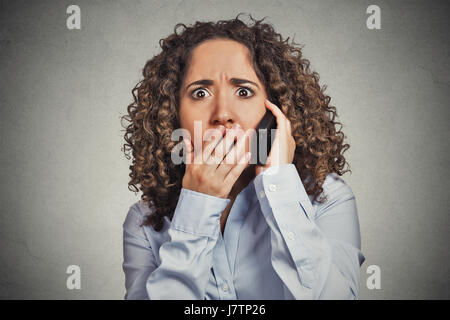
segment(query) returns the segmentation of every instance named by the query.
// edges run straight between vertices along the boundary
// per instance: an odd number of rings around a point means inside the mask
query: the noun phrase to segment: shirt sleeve
[[[282,281],[286,299],[357,299],[359,291],[359,269],[365,258],[360,251],[360,233],[355,198],[349,186],[339,179],[323,187],[328,199],[321,205],[314,216],[312,204],[308,196],[294,164],[284,164],[277,166],[271,167],[257,176],[254,181],[255,188],[263,214],[271,230],[271,262],[274,269]]]
[[[163,243],[159,249],[160,265],[156,267],[149,242],[145,240],[142,231],[137,230],[126,223],[124,227],[124,267],[128,292],[126,297],[131,298],[136,297],[154,300],[173,299],[204,299],[206,287],[212,265],[212,251],[217,241],[220,230],[220,217],[230,200],[217,197],[182,188],[178,202],[168,232],[170,240]],[[140,283],[145,283],[145,288],[138,287]]]
[[[127,300],[137,300],[148,299],[148,298],[145,286],[146,280],[152,271],[157,267],[152,249],[143,229],[140,225],[142,221],[142,216],[136,203],[135,205],[131,206],[123,224],[123,256],[124,260],[122,266],[125,276],[125,283],[126,293],[124,298]]]

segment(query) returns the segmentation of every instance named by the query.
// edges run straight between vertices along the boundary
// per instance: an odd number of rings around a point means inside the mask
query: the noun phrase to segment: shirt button
[[[223,283],[222,288],[223,291],[227,292],[229,289],[229,287],[227,283]]]
[[[277,188],[275,184],[270,184],[269,186],[269,190],[272,192],[276,191]]]
[[[289,232],[288,231],[287,236],[289,240],[293,240],[295,238],[295,234],[293,232]]]
[[[259,193],[259,197],[262,198],[266,197],[265,196],[265,193],[262,189]]]

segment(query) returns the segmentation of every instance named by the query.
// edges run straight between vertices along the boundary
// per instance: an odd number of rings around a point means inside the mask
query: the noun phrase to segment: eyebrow
[[[259,89],[259,87],[256,83],[246,79],[235,78],[231,78],[230,81],[230,83],[236,85],[249,83],[255,86]],[[188,85],[185,89],[187,91],[188,88],[193,85],[213,85],[213,80],[207,79],[201,79],[203,80],[198,80],[193,82]]]

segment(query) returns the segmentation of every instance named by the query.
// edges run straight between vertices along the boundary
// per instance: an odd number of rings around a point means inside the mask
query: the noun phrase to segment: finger
[[[185,145],[185,149],[186,155],[185,164],[187,165],[191,165],[189,164],[193,163],[193,147],[191,142],[189,138],[183,137],[183,141]]]
[[[273,113],[275,117],[277,122],[277,127],[281,129],[285,129],[287,126],[286,121],[287,119],[279,107],[272,103],[268,100],[266,98],[265,102],[265,106]]]
[[[246,142],[249,136],[252,132],[248,129],[245,133],[242,129],[238,133],[237,140],[236,144],[230,149],[225,158],[220,165],[220,166],[227,167],[226,171],[228,172],[232,167],[236,165],[241,158],[245,152]]]
[[[202,152],[200,152],[196,155],[194,159],[195,163],[203,163],[205,159],[208,159],[212,152],[220,141],[223,139],[223,135],[225,131],[225,127],[223,126],[218,127],[220,128],[210,129],[208,131],[208,136]]]
[[[246,168],[251,157],[251,152],[247,152],[242,155],[242,156],[237,165],[232,168],[227,175],[224,180],[224,184],[227,186],[233,186],[236,181],[239,177],[245,168]]]
[[[211,153],[208,159],[206,160],[208,164],[210,164],[214,163],[218,166],[222,161],[227,153],[232,149],[234,140],[235,140],[239,133],[239,132],[243,130],[239,127],[233,127],[230,129],[226,129],[226,132],[224,138],[215,146],[214,150],[214,154]]]

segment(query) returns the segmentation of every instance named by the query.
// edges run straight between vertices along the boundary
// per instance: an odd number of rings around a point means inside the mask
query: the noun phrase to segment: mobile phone
[[[266,109],[266,113],[265,114],[259,123],[256,129],[256,147],[257,153],[256,158],[256,165],[264,165],[267,163],[267,159],[270,152],[273,141],[275,137],[275,132],[272,136],[272,130],[277,128],[276,118],[275,117],[270,110]]]

